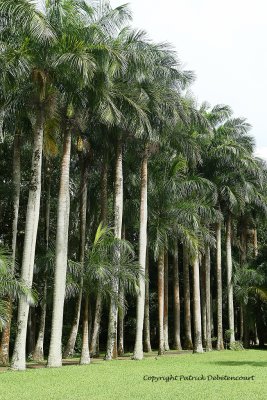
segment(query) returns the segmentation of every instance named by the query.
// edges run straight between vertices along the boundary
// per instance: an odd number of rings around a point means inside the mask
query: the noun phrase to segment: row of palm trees
[[[127,295],[135,294],[137,307],[133,359],[143,359],[143,348],[150,350],[149,276],[148,266],[155,261],[158,265],[158,325],[159,355],[169,349],[168,331],[168,261],[172,260],[174,291],[174,348],[181,349],[181,287],[179,267],[183,264],[184,347],[199,352],[212,348],[211,265],[216,265],[217,330],[217,349],[223,349],[223,322],[222,235],[225,240],[227,280],[228,327],[230,334],[230,344],[235,342],[235,311],[232,246],[236,227],[240,225],[240,266],[246,271],[248,255],[248,231],[252,226],[256,235],[256,220],[266,214],[265,164],[253,156],[253,140],[248,133],[250,127],[243,118],[234,118],[230,107],[218,105],[212,108],[204,103],[200,108],[186,91],[195,76],[191,72],[183,70],[175,54],[168,44],[156,44],[148,39],[145,32],[132,29],[127,25],[132,17],[127,5],[112,9],[108,1],[49,0],[41,12],[34,3],[27,0],[2,0],[0,5],[1,39],[0,61],[2,73],[0,82],[1,132],[8,149],[13,141],[12,204],[12,224],[2,234],[2,241],[11,248],[11,274],[14,278],[18,272],[24,289],[19,298],[17,312],[17,329],[11,364],[12,369],[25,369],[27,332],[31,315],[28,290],[39,285],[42,310],[34,358],[42,360],[48,299],[52,284],[53,298],[48,367],[62,366],[62,339],[64,304],[71,295],[77,298],[73,323],[64,356],[73,354],[81,312],[83,321],[81,364],[90,363],[90,354],[97,354],[103,311],[108,303],[108,330],[105,357],[108,361],[124,350],[124,322]],[[13,296],[6,298],[7,316],[2,336],[1,355],[3,362],[8,363]],[[89,311],[93,298],[95,303],[93,327],[90,336]],[[18,227],[23,219],[23,250],[18,245]],[[26,161],[30,172],[22,171],[21,160],[24,154],[30,155]],[[240,297],[242,319],[246,318],[246,300]],[[27,174],[27,206],[21,188]],[[257,290],[265,278],[261,275],[254,279]],[[57,206],[56,218],[52,218],[52,209]],[[138,248],[138,264],[133,253]],[[21,267],[15,267],[16,256]],[[194,308],[192,320],[190,302]],[[91,335],[91,352],[88,346]]]

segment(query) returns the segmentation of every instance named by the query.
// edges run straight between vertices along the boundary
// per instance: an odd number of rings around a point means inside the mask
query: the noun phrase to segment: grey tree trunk
[[[29,187],[29,192],[26,216],[25,229],[24,245],[21,272],[21,279],[30,287],[32,287],[34,261],[40,207],[41,183],[42,154],[43,144],[43,118],[42,115],[37,120],[36,126],[34,128],[34,134],[33,153],[31,169],[31,179]],[[12,359],[11,364],[11,368],[17,370],[24,370],[26,367],[26,345],[27,325],[29,310],[29,300],[22,296],[19,301],[17,323],[17,332]]]
[[[79,327],[80,315],[82,298],[83,290],[84,289],[80,288],[79,293],[78,299],[76,301],[75,309],[74,313],[74,317],[70,333],[69,338],[63,353],[63,358],[73,357],[74,351],[77,336]]]
[[[209,245],[206,245],[205,252],[205,278],[206,298],[206,305],[207,309],[206,314],[206,351],[211,351],[212,349],[211,334],[211,289],[210,274],[211,266],[210,253],[210,249]]]
[[[163,355],[165,351],[164,332],[164,249],[161,249],[158,258],[158,306],[159,328],[159,348],[158,353],[159,355]]]
[[[83,321],[83,327],[82,346],[82,350],[80,360],[80,364],[82,365],[86,365],[90,363],[89,341],[89,298],[88,294],[85,294],[84,310]]]
[[[217,350],[224,350],[223,332],[222,311],[223,313],[222,306],[222,267],[221,244],[221,223],[219,222],[216,226],[216,266],[217,288]]]
[[[196,255],[193,261],[193,302],[194,316],[193,314],[194,320],[194,353],[203,353],[202,340],[201,321],[200,290],[199,267],[199,262],[198,255]]]
[[[101,293],[102,292],[98,291],[97,295],[95,312],[93,330],[91,344],[91,352],[92,356],[94,356],[98,355],[98,349],[97,347],[100,329],[101,318],[102,310],[102,298]]]
[[[100,330],[101,319],[102,311],[102,299],[101,290],[98,290],[97,295],[94,321],[91,345],[91,352],[92,356],[98,355],[99,351],[98,347]],[[108,164],[107,160],[103,160],[103,163],[101,177],[101,220],[103,225],[107,225],[108,219]]]
[[[193,348],[192,338],[191,323],[191,319],[190,298],[190,285],[189,266],[189,262],[187,249],[185,245],[183,247],[183,272],[184,294],[184,332],[185,338],[184,345],[184,349],[188,350],[192,350]]]
[[[169,346],[168,327],[168,251],[165,252],[164,261],[164,323],[163,321],[164,327],[164,345],[165,351],[169,351],[170,350]]]
[[[86,142],[84,146],[83,152],[80,156],[81,179],[80,186],[80,208],[79,212],[80,224],[79,223],[80,231],[80,238],[79,259],[83,270],[84,266],[85,249],[86,241],[86,230],[87,208],[87,193],[88,187],[89,165],[89,160],[90,150]],[[73,355],[79,326],[81,305],[83,292],[83,278],[81,278],[79,295],[76,304],[74,318],[70,334],[63,356],[65,358]]]
[[[15,270],[16,248],[17,236],[18,224],[18,220],[20,197],[21,168],[20,165],[20,134],[18,130],[14,137],[13,160],[13,174],[12,178],[13,182],[13,210],[12,233],[12,241],[11,245],[12,251],[12,274]],[[7,365],[9,362],[9,355],[10,333],[11,324],[12,316],[12,300],[10,297],[7,301],[8,319],[6,324],[3,329],[2,333],[1,344],[0,357],[0,361],[2,365]]]
[[[51,337],[47,367],[58,367],[62,366],[62,352],[61,348],[62,344],[62,336],[63,316],[66,280],[68,252],[68,238],[69,216],[69,174],[70,164],[71,142],[71,134],[70,127],[67,127],[65,132],[63,156],[61,166],[60,186],[58,202],[57,221],[56,246],[56,256],[55,271],[54,286],[53,309],[52,320]]]
[[[174,349],[177,350],[182,350],[180,335],[180,299],[179,278],[179,274],[178,253],[178,244],[179,243],[175,242],[174,254],[173,259],[173,281],[174,303]]]
[[[145,274],[146,278],[145,287],[146,291],[145,296],[145,306],[144,325],[144,352],[151,352],[151,348],[150,331],[150,316],[149,295],[149,258],[148,251],[147,249],[146,262],[146,270]]]
[[[44,284],[42,304],[41,310],[40,324],[38,336],[35,348],[33,355],[33,360],[39,362],[44,360],[44,343],[45,327],[47,304],[47,272],[48,266],[46,266],[44,277]],[[45,216],[45,233],[46,251],[50,250],[49,249],[50,224],[50,215],[51,203],[50,199],[51,187],[51,181],[50,164],[46,159],[46,168],[45,166],[46,172],[45,178],[46,188],[46,193]]]
[[[114,233],[116,238],[121,239],[122,226],[123,206],[123,180],[122,157],[122,144],[120,138],[117,142],[116,157],[116,165],[115,188],[115,201],[114,214],[115,218],[114,225]],[[108,332],[107,349],[105,357],[106,360],[111,360],[114,355],[115,342],[117,339],[117,331],[118,309],[115,299],[111,298],[110,303],[109,317]],[[119,284],[118,279],[115,275],[113,282],[113,291],[115,296],[118,296],[118,286]],[[120,250],[121,249],[117,248],[115,256],[118,262],[120,258]]]
[[[205,255],[202,260],[201,260],[199,264],[200,272],[200,291],[201,297],[200,295],[201,301],[201,313],[202,333],[202,343],[204,348],[206,348],[207,336],[207,330],[206,332],[207,326],[207,313],[206,292],[206,285],[205,276],[206,278],[205,269],[205,265],[206,261],[205,260]]]
[[[118,355],[121,356],[124,354],[124,319],[125,315],[124,302],[125,302],[124,297],[124,289],[122,286],[119,291],[120,311],[118,315],[119,321],[118,326],[119,326],[118,345]]]
[[[147,195],[148,173],[147,169],[148,157],[148,152],[146,147],[144,154],[141,165],[141,187],[140,210],[140,218],[139,241],[139,262],[140,266],[139,285],[139,294],[137,298],[137,308],[136,329],[136,333],[135,346],[134,351],[133,358],[140,361],[143,357],[143,329],[144,323],[145,301],[145,276],[146,262],[147,240]]]
[[[39,330],[37,341],[35,347],[33,354],[33,357],[32,357],[34,361],[40,362],[44,360],[44,345],[45,325],[46,315],[47,303],[46,305],[47,297],[47,283],[45,279],[45,284],[43,292],[42,307]]]
[[[234,312],[233,292],[232,261],[232,245],[231,241],[232,237],[231,216],[232,215],[228,214],[226,222],[226,247],[227,277],[227,281],[228,303],[228,321],[230,332],[231,330],[230,337],[230,344],[235,341],[235,335]]]

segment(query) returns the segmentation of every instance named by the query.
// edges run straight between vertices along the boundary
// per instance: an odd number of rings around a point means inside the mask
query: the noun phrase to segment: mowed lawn
[[[186,400],[194,399],[198,400],[221,399],[229,400],[242,399],[267,399],[267,351],[253,350],[234,352],[230,351],[195,354],[168,355],[160,357],[148,357],[141,361],[133,361],[129,359],[107,362],[100,360],[94,360],[90,366],[66,366],[59,369],[49,369],[45,368],[29,369],[24,372],[5,371],[0,373],[0,400],[91,400],[104,399],[118,400],[127,399],[179,399]],[[254,377],[254,380],[225,381],[217,380],[208,380],[209,375]],[[178,376],[177,380],[166,381],[161,379],[156,382],[147,379],[153,376],[155,380],[160,377]],[[185,380],[179,376],[190,377],[200,377],[203,375],[207,380]]]

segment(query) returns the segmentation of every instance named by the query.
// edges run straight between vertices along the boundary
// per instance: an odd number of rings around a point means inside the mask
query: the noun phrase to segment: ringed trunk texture
[[[184,331],[185,336],[184,349],[188,350],[192,350],[193,348],[192,340],[191,321],[190,299],[190,285],[189,266],[189,262],[188,253],[185,245],[183,248],[183,266],[184,300],[184,327],[185,333]]]
[[[148,213],[147,208],[147,195],[148,173],[147,169],[148,157],[147,150],[146,148],[141,165],[141,188],[140,211],[140,218],[139,241],[139,262],[140,266],[139,283],[139,288],[140,292],[137,298],[137,307],[136,330],[135,346],[134,351],[133,358],[140,361],[143,357],[143,329],[144,323],[145,301],[145,277],[146,263],[147,241],[147,217]]]
[[[164,332],[164,250],[163,248],[160,252],[158,259],[158,307],[159,329],[159,348],[158,353],[159,355],[163,355],[165,351]]]
[[[21,279],[30,287],[32,287],[34,261],[40,207],[41,183],[42,154],[43,144],[43,120],[42,115],[34,128],[34,136],[33,153],[31,169],[31,179],[30,183],[25,226],[25,232],[23,254],[21,272]],[[17,332],[13,354],[11,364],[11,368],[15,370],[24,370],[26,367],[26,345],[27,325],[29,310],[29,301],[23,296],[19,299],[17,323]]]
[[[114,234],[117,239],[121,239],[122,227],[123,205],[123,180],[122,157],[122,144],[120,139],[118,139],[116,153],[116,165],[115,188],[115,205],[114,214],[115,218],[114,225]],[[115,300],[111,297],[110,304],[109,317],[108,332],[107,349],[105,357],[106,360],[111,360],[114,355],[114,350],[115,342],[117,339],[117,329],[118,311],[118,307]],[[118,295],[118,288],[119,284],[118,279],[115,274],[113,281],[113,291],[116,297]],[[120,250],[121,249],[117,248],[115,256],[117,261],[119,262],[120,256]]]
[[[253,244],[254,256],[257,257],[258,255],[258,243],[257,234],[257,230],[256,227],[253,231]]]
[[[20,163],[20,133],[17,131],[14,138],[13,159],[13,178],[12,176],[13,184],[13,210],[12,233],[12,241],[11,245],[12,251],[12,273],[16,272],[15,271],[16,247],[17,238],[18,220],[20,197],[21,168]],[[12,299],[8,298],[7,302],[8,316],[7,322],[2,332],[1,344],[0,355],[0,361],[2,365],[7,365],[9,362],[9,354],[10,332],[11,323],[12,315]]]
[[[71,142],[71,132],[69,128],[66,129],[64,140],[64,145],[63,156],[61,166],[61,171],[59,195],[58,202],[57,223],[56,246],[56,255],[55,272],[54,285],[53,308],[52,320],[51,337],[47,367],[62,367],[62,349],[61,351],[62,339],[63,313],[64,305],[68,251],[68,238],[69,216],[69,174],[70,164]]]
[[[193,261],[193,298],[194,320],[194,353],[202,353],[203,351],[202,343],[201,320],[201,316],[200,295],[200,291],[199,268],[199,262],[198,255],[196,255]]]
[[[169,351],[170,350],[169,346],[168,329],[168,251],[165,252],[164,261],[164,345],[165,351]]]
[[[89,341],[89,298],[88,294],[85,294],[84,310],[83,319],[83,327],[82,346],[82,350],[80,360],[80,365],[86,365],[90,363]]]
[[[178,244],[179,243],[175,242],[174,254],[173,259],[173,281],[174,303],[174,349],[177,350],[182,350],[180,335],[180,299],[179,278],[179,274],[178,253]]]
[[[221,244],[221,223],[219,222],[216,226],[216,266],[217,288],[217,350],[224,350],[223,332],[223,328],[222,315],[223,311],[222,304],[222,267]]]
[[[144,325],[144,352],[151,352],[152,348],[151,349],[150,330],[150,316],[149,295],[149,260],[148,249],[147,251],[146,262],[146,266],[145,277],[146,275],[145,288],[146,292],[145,293],[145,306]]]
[[[227,281],[228,303],[228,319],[229,329],[231,330],[230,339],[230,344],[235,341],[235,336],[234,313],[233,291],[232,268],[232,245],[231,241],[232,235],[232,230],[231,223],[232,223],[230,214],[228,214],[226,222],[226,255],[227,261],[226,259],[227,265]]]
[[[210,255],[210,249],[209,245],[207,245],[205,251],[205,278],[206,298],[206,351],[211,351],[212,349],[211,334],[211,308],[212,310],[211,303],[211,289],[210,284],[211,286],[210,277],[211,264]]]

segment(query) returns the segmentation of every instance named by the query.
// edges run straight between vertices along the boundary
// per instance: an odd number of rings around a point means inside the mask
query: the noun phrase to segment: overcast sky
[[[246,117],[249,123],[253,125],[252,133],[256,140],[258,154],[267,158],[267,9],[267,0],[171,0],[160,1],[150,0],[130,0],[129,4],[133,12],[133,25],[146,31],[153,40],[170,42],[174,45],[185,68],[193,70],[197,76],[197,80],[193,86],[193,90],[199,102],[208,101],[211,105],[222,103],[230,105],[233,109],[236,116]],[[123,4],[128,1],[111,0],[112,7]]]

